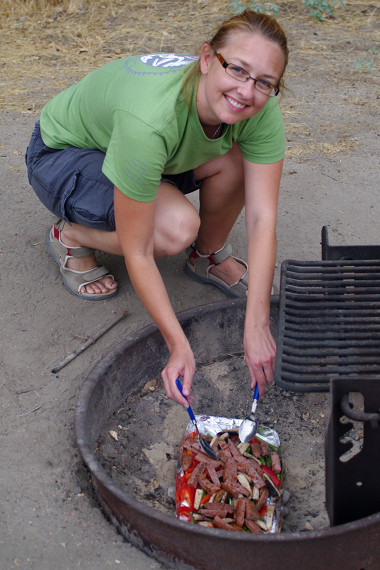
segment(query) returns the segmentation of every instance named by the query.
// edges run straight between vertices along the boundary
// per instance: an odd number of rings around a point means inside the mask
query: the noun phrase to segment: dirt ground
[[[44,236],[53,219],[36,198],[27,181],[23,155],[41,106],[56,92],[109,59],[133,52],[184,51],[206,39],[203,27],[229,16],[231,3],[206,0],[179,2],[163,1],[93,3],[90,15],[87,3],[70,3],[71,12],[16,13],[2,20],[0,54],[2,70],[1,85],[0,150],[2,189],[0,194],[1,312],[1,484],[0,570],[19,568],[44,570],[124,568],[128,570],[162,569],[161,565],[124,541],[102,514],[95,499],[76,444],[73,426],[73,412],[78,392],[90,369],[119,339],[151,322],[132,288],[121,259],[106,255],[99,256],[119,280],[120,294],[106,302],[90,303],[70,296],[64,288],[56,265],[46,252]],[[320,260],[320,233],[323,225],[328,225],[331,244],[375,244],[380,242],[378,219],[380,212],[378,172],[379,156],[379,2],[346,2],[346,8],[336,9],[336,18],[321,23],[306,16],[301,2],[280,2],[279,18],[288,34],[291,54],[286,80],[289,89],[281,101],[286,125],[288,148],[281,188],[278,218],[278,249],[275,285],[279,287],[280,265],[285,259]],[[176,312],[223,298],[223,294],[214,288],[201,286],[189,280],[183,271],[185,253],[158,262]],[[128,308],[128,316],[57,374],[51,373],[52,367]],[[244,257],[246,251],[243,214],[230,236],[236,256]],[[312,458],[306,468],[310,472],[322,466]],[[319,438],[323,442],[324,424],[318,419]],[[91,22],[100,26],[98,30],[85,27]],[[297,396],[304,411],[307,400]],[[281,438],[281,417],[277,426]]]

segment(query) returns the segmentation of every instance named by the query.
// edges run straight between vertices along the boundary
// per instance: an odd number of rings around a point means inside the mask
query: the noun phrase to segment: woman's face
[[[241,120],[249,118],[256,114],[264,107],[268,100],[268,96],[259,92],[251,79],[245,82],[239,81],[228,75],[213,50],[208,44],[203,44],[201,51],[200,62],[201,74],[197,95],[197,108],[200,120],[203,125],[216,125],[221,123],[234,124]],[[284,69],[285,61],[284,55],[278,44],[267,39],[261,35],[247,32],[235,32],[230,35],[226,44],[218,50],[227,63],[232,63],[246,70],[250,76],[256,79],[264,79],[276,87],[281,77]]]

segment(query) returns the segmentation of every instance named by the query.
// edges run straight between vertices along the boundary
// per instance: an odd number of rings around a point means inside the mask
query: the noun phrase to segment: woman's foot
[[[227,285],[231,286],[242,278],[245,274],[247,270],[245,265],[244,265],[235,258],[230,255],[226,260],[210,268],[210,273],[215,276],[224,281]]]
[[[82,287],[80,292],[94,295],[101,294],[105,294],[116,289],[117,288],[117,284],[111,275],[106,275],[100,279]],[[82,272],[98,267],[94,251],[90,254],[83,257],[70,257],[67,259],[66,268]],[[68,247],[81,247],[81,244],[71,237],[73,233],[69,225],[63,222],[61,227],[60,234],[62,243]]]
[[[185,268],[187,274],[194,279],[203,283],[215,285],[230,297],[240,297],[245,298],[248,290],[248,266],[246,262],[231,255],[232,249],[230,245],[226,245],[216,252],[211,254],[201,254],[193,244],[191,253],[187,261]]]
[[[114,278],[104,266],[98,266],[96,260],[94,250],[80,245],[71,231],[71,226],[60,219],[48,231],[46,235],[46,244],[52,256],[59,266],[63,278],[64,284],[68,291],[74,295],[89,300],[100,300],[111,297],[117,293],[117,283],[115,283]]]

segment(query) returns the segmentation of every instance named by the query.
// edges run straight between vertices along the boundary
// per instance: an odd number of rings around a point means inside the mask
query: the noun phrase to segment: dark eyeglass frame
[[[274,86],[268,81],[254,78],[244,69],[236,64],[228,63],[226,61],[220,53],[215,53],[215,54],[223,67],[226,73],[238,81],[243,82],[247,82],[250,78],[253,81],[255,89],[261,93],[269,97],[273,97],[278,95],[280,91],[278,87]],[[263,80],[274,91],[271,93],[267,93],[261,90],[257,83]],[[229,73],[233,68],[238,69],[243,73],[243,77],[239,78],[234,74]]]

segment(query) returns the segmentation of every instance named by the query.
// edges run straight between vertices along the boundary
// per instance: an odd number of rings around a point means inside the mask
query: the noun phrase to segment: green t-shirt
[[[214,140],[207,138],[200,123],[196,109],[196,89],[192,96],[190,107],[186,102],[182,90],[182,81],[190,63],[196,61],[194,57],[176,54],[153,54],[118,59],[92,72],[79,82],[54,97],[42,110],[40,121],[42,138],[47,146],[58,149],[70,146],[81,148],[96,148],[106,153],[102,172],[127,196],[140,201],[154,200],[162,174],[174,174],[187,171],[229,151],[234,141],[238,143],[245,158],[251,162],[264,163],[274,163],[283,158],[285,147],[283,119],[277,100],[271,97],[263,109],[256,116],[233,125],[224,125],[223,135]]]

